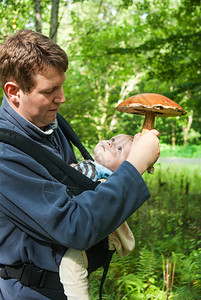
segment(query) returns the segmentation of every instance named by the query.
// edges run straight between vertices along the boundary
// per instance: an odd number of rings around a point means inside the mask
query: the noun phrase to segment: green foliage
[[[201,289],[201,236],[200,205],[201,196],[200,189],[201,174],[199,165],[178,165],[156,164],[154,175],[144,174],[144,178],[151,192],[151,198],[136,212],[129,218],[128,223],[134,234],[136,242],[136,248],[131,254],[122,259],[115,254],[112,260],[104,287],[103,294],[103,299],[114,300],[126,299],[130,300],[143,299],[151,299],[196,300],[200,299]],[[99,286],[102,270],[100,269],[91,275],[90,280],[90,288],[92,299],[97,299],[97,290]]]
[[[141,1],[133,3],[123,1],[123,7],[121,1],[113,2],[109,1],[100,5],[93,1],[89,1],[86,3],[74,5],[69,12],[72,18],[71,41],[66,50],[70,54],[71,68],[70,80],[67,89],[73,101],[70,106],[66,103],[64,109],[66,111],[72,110],[72,114],[79,104],[88,109],[88,113],[81,116],[82,122],[77,126],[81,136],[89,142],[89,138],[80,125],[88,123],[89,132],[95,131],[93,136],[101,138],[110,136],[114,133],[121,131],[133,134],[141,129],[143,118],[115,112],[115,106],[122,100],[131,95],[143,92],[154,92],[166,95],[180,104],[189,111],[193,109],[194,113],[192,129],[189,133],[189,139],[194,143],[199,143],[200,139],[200,62],[200,37],[199,24],[200,8],[197,4],[192,5],[186,1],[177,2],[173,1]],[[182,144],[184,137],[183,131],[187,128],[188,116],[181,118],[157,118],[156,127],[161,133],[161,140],[165,143],[172,144],[173,125],[177,144]],[[72,85],[76,85],[77,93],[73,93]]]
[[[119,132],[133,134],[141,130],[144,117],[130,115],[117,112],[115,108],[119,102],[132,95],[145,92],[152,92],[162,94],[174,100],[187,110],[188,114],[181,118],[157,118],[155,127],[160,131],[162,143],[171,144],[174,136],[177,146],[184,143],[184,133],[186,133],[190,144],[199,144],[201,139],[200,124],[201,106],[200,63],[201,59],[200,54],[200,8],[199,1],[147,0],[132,1],[128,0],[86,1],[74,1],[68,2],[64,0],[60,3],[59,18],[58,43],[67,51],[69,58],[69,68],[64,89],[67,101],[62,107],[61,111],[71,123],[82,140],[89,145],[102,138],[107,138]],[[0,3],[0,40],[19,29],[26,28],[35,29],[34,1],[27,0],[19,1],[9,1],[5,0]],[[42,0],[41,4],[42,8],[43,33],[48,35],[50,18],[51,0]],[[188,122],[192,111],[193,113],[193,121],[189,129]]]
[[[20,0],[15,1],[5,0],[6,1],[1,1],[0,6],[0,41],[2,41],[6,35],[13,33],[18,30],[27,27],[33,29],[34,27],[34,14],[33,5],[32,1],[27,0],[19,1]]]

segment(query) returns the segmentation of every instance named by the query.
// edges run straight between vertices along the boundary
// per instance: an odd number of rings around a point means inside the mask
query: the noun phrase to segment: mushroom
[[[175,102],[168,98],[162,95],[153,93],[141,93],[143,94],[134,95],[123,101],[115,108],[117,111],[141,115],[145,115],[144,123],[142,129],[142,134],[143,134],[150,130],[154,128],[155,116],[166,117],[172,117],[185,115],[187,112],[180,106]],[[153,173],[154,171],[153,167],[147,170],[149,173]]]

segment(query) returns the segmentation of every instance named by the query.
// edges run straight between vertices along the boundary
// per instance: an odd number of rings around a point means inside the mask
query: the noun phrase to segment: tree
[[[126,8],[120,1],[115,2],[109,1],[96,5],[95,1],[74,5],[70,12],[73,28],[70,43],[66,51],[70,53],[71,67],[81,69],[80,78],[84,75],[87,79],[89,93],[92,98],[94,110],[90,108],[91,118],[90,124],[94,124],[99,130],[99,135],[110,135],[112,130],[132,130],[141,123],[140,117],[133,120],[133,116],[116,113],[114,109],[120,99],[137,93],[148,92],[161,93],[174,100],[188,111],[194,110],[194,119],[192,125],[200,131],[199,124],[200,107],[199,103],[201,95],[200,90],[200,30],[199,24],[200,8],[195,2],[192,7],[190,1],[183,1],[177,3],[168,0],[166,1],[140,1],[133,4],[130,0]],[[165,142],[171,143],[172,121],[175,125],[175,142],[181,144],[188,121],[188,116],[174,120],[158,118],[156,123],[157,127],[162,133],[161,138]],[[79,101],[86,100],[80,92]],[[133,80],[133,86],[129,91],[129,84]],[[125,95],[122,90],[130,92]],[[68,104],[66,104],[66,109],[69,113]],[[76,85],[80,81],[76,79]],[[81,84],[78,88],[82,89]],[[73,103],[70,108],[73,109]]]
[[[50,32],[49,37],[55,42],[57,42],[57,32],[59,24],[58,20],[59,8],[59,2],[61,1],[57,0],[52,0],[51,16],[50,27]]]
[[[42,31],[56,41],[67,51],[69,58],[69,69],[67,73],[67,80],[64,87],[67,99],[66,103],[61,110],[74,124],[76,131],[90,144],[92,139],[106,137],[120,131],[129,133],[133,133],[140,129],[143,121],[141,117],[124,114],[115,111],[115,106],[122,100],[132,95],[145,92],[152,92],[162,94],[177,102],[188,111],[188,116],[180,118],[172,119],[157,118],[156,127],[161,131],[161,141],[171,144],[174,139],[176,144],[182,144],[186,132],[188,142],[199,142],[201,137],[200,131],[201,99],[200,60],[201,35],[200,26],[200,8],[199,1],[182,0],[178,1],[168,0],[161,1],[157,0],[116,0],[96,1],[92,0],[82,1],[60,1],[41,0],[41,11]],[[34,20],[34,4],[27,0],[23,0],[16,5],[14,1],[5,0],[0,12],[3,22],[7,24],[6,28],[2,27],[3,35],[24,27],[33,28]],[[188,122],[191,110],[193,111],[193,120],[189,129]],[[13,17],[9,19],[6,8]]]
[[[55,42],[57,42],[57,33],[59,25],[58,19],[59,13],[59,5],[60,1],[58,0],[52,0],[51,3],[51,15],[50,22],[49,37]],[[42,9],[41,0],[34,0],[35,19],[35,25],[36,31],[41,32],[42,32],[42,14]],[[49,1],[45,1],[45,6],[43,2],[43,11],[45,10],[47,6]]]
[[[39,0],[34,0],[35,17],[35,25],[36,31],[40,32],[41,34],[42,30],[42,14],[41,1]]]

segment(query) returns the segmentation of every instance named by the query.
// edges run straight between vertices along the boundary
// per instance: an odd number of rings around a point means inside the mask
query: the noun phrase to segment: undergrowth
[[[155,166],[155,171],[154,175],[144,174],[144,178],[151,192],[151,198],[144,204],[129,218],[128,223],[134,234],[136,242],[136,247],[133,252],[122,259],[115,254],[112,260],[103,290],[103,299],[112,300],[145,300],[159,299],[164,300],[200,300],[201,290],[201,223],[200,216],[201,210],[200,206],[201,194],[200,188],[201,176],[200,167],[197,165],[163,165],[159,164]],[[98,292],[103,269],[99,269],[90,275],[90,287],[91,299],[98,299]]]

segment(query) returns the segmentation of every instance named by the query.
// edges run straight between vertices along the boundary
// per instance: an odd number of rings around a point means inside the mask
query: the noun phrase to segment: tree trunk
[[[35,17],[35,25],[36,31],[41,33],[42,31],[42,13],[41,4],[41,0],[34,0]]]
[[[193,110],[191,110],[190,113],[188,120],[188,124],[187,125],[184,129],[184,148],[187,144],[188,140],[188,134],[190,130],[193,119]]]
[[[57,31],[59,24],[58,20],[59,6],[59,2],[61,1],[57,0],[52,0],[51,18],[50,27],[50,32],[49,36],[51,40],[52,39],[56,44],[57,40]]]
[[[176,145],[175,132],[175,126],[173,122],[170,124],[172,127],[172,146],[174,150]]]

